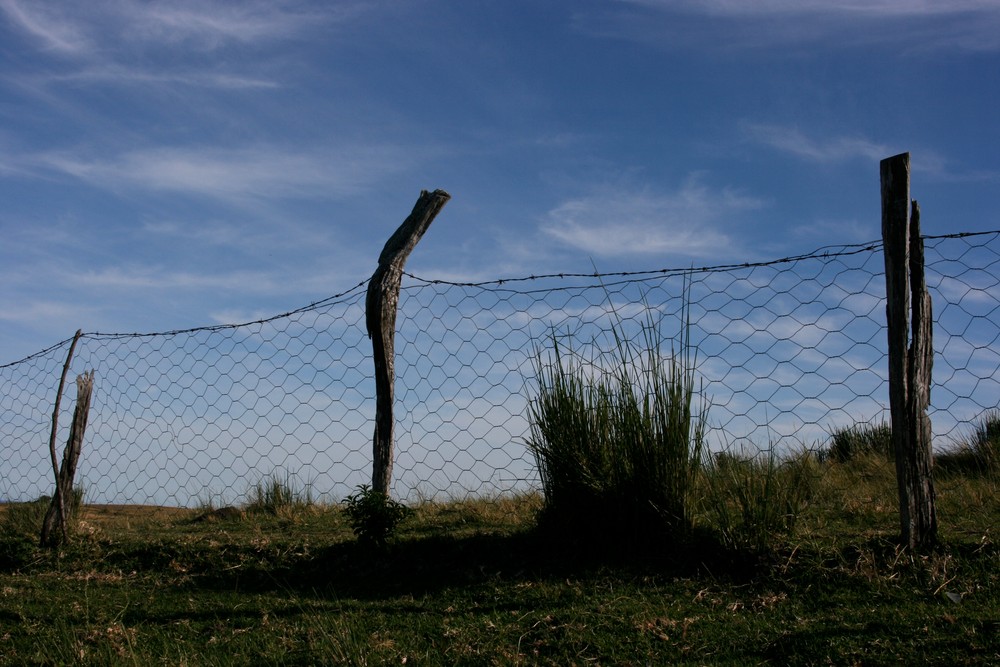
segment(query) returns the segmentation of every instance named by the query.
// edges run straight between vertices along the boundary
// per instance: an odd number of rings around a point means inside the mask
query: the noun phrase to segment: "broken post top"
[[[883,159],[880,163],[883,164],[891,162],[896,162],[903,161],[908,167],[910,160],[910,152],[905,152],[892,156]]]
[[[880,174],[883,193],[891,193],[895,196],[901,197],[905,196],[908,201],[909,193],[910,159],[910,153],[906,152],[898,155],[886,158],[880,161]]]
[[[910,154],[907,152],[881,160],[880,165],[881,194],[882,202],[882,219],[883,237],[892,230],[905,235],[900,238],[905,239],[909,217],[910,201]]]
[[[450,194],[440,189],[433,192],[422,191],[410,214],[387,241],[379,257],[379,265],[389,264],[401,255],[404,259],[413,249],[433,220],[443,207],[450,199]]]

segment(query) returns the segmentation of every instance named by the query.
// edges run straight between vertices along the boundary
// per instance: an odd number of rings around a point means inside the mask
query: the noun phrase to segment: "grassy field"
[[[572,665],[779,664],[783,665],[1000,664],[1000,547],[995,541],[1000,512],[996,476],[954,477],[937,480],[941,544],[935,551],[917,556],[898,550],[895,482],[889,465],[872,460],[824,464],[817,487],[789,534],[764,553],[721,548],[707,525],[683,544],[644,544],[641,538],[609,544],[592,534],[559,535],[536,527],[540,497],[422,504],[383,549],[358,544],[343,509],[301,503],[228,512],[138,507],[83,507],[70,545],[57,553],[38,550],[23,524],[9,519],[24,508],[7,506],[0,538],[0,664],[243,665]]]

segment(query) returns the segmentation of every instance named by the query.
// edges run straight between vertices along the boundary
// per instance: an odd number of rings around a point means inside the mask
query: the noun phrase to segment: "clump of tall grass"
[[[762,452],[722,451],[707,459],[703,469],[702,489],[698,496],[709,524],[718,534],[723,545],[733,550],[766,553],[773,550],[782,539],[792,534],[799,516],[815,493],[820,477],[819,463],[811,452],[802,451],[781,458],[771,448]]]
[[[936,456],[935,465],[944,472],[970,474],[982,474],[1000,471],[1000,410],[989,410],[981,416],[973,427],[971,434],[961,440],[951,449]]]
[[[248,514],[263,514],[284,517],[289,517],[297,512],[311,508],[315,506],[310,485],[300,489],[290,473],[281,478],[277,473],[272,475],[263,479],[250,489],[248,500],[244,507],[244,511]]]
[[[536,459],[544,491],[543,522],[589,535],[680,535],[692,525],[689,496],[699,468],[705,430],[705,403],[693,405],[695,394],[694,355],[689,340],[688,311],[685,305],[679,353],[672,348],[666,355],[660,323],[651,316],[643,325],[639,344],[625,337],[620,321],[607,332],[615,344],[609,369],[591,357],[590,362],[553,332],[548,355],[539,349],[535,359],[539,394],[529,404],[530,433],[527,444]]]
[[[40,533],[44,519],[52,501],[51,496],[42,496],[33,501],[7,504],[2,513],[2,522],[0,522],[0,533],[10,536],[37,538]],[[83,502],[84,488],[76,485],[66,502],[66,516],[69,526],[74,526]]]
[[[879,424],[856,424],[849,427],[837,428],[831,431],[829,447],[819,455],[823,461],[833,461],[839,463],[847,463],[854,460],[874,456],[889,461],[894,461],[895,457],[891,431],[891,427],[885,423]]]

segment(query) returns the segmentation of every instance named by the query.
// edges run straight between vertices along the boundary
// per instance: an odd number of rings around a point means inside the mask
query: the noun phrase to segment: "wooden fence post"
[[[406,260],[433,220],[450,198],[449,194],[441,189],[430,193],[422,191],[411,213],[385,244],[378,260],[379,264],[368,285],[366,297],[366,327],[373,346],[376,388],[376,410],[373,440],[373,460],[372,489],[388,496],[394,455],[394,339],[396,315],[403,268]]]
[[[57,506],[64,530],[64,536],[69,536],[65,531],[65,513],[64,500],[59,491],[60,476],[56,450],[56,443],[58,427],[58,421],[62,395],[65,386],[65,382],[76,346],[82,334],[82,330],[78,329],[74,335],[62,371],[55,398],[49,442],[50,455],[56,486],[52,500],[53,505]],[[49,540],[47,532],[43,525],[42,537],[41,542],[44,547]]]
[[[887,315],[891,428],[894,449],[900,507],[901,539],[908,548],[917,549],[931,545],[936,541],[937,526],[932,469],[931,423],[928,414],[933,353],[931,300],[924,280],[923,245],[920,233],[918,204],[910,199],[910,154],[906,153],[881,160],[882,226],[887,296]],[[909,334],[912,323],[912,342]]]
[[[57,547],[61,543],[68,542],[69,538],[66,505],[73,497],[74,480],[88,419],[93,387],[94,373],[90,372],[77,377],[77,399],[69,436],[64,452],[61,466],[56,473],[56,484],[54,494],[44,519],[40,537],[40,544],[44,547]]]

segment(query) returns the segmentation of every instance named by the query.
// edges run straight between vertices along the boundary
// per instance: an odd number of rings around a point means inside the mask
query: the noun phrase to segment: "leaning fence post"
[[[60,543],[60,534],[63,542],[68,542],[69,537],[67,523],[66,507],[67,499],[73,499],[74,480],[87,424],[93,388],[94,372],[91,371],[77,377],[77,400],[68,440],[64,451],[62,464],[56,475],[56,487],[53,499],[44,518],[40,541],[42,547],[57,547]],[[61,530],[56,530],[57,524]]]
[[[393,410],[394,388],[394,342],[395,324],[403,267],[407,258],[437,215],[450,198],[449,194],[441,189],[430,193],[422,191],[411,213],[385,244],[378,261],[379,265],[369,282],[366,297],[366,327],[373,346],[376,389],[376,410],[373,440],[373,460],[372,489],[385,495],[389,494],[394,452],[394,419]]]
[[[937,527],[932,470],[931,422],[928,413],[933,355],[931,301],[924,278],[923,243],[920,234],[918,204],[910,199],[910,154],[904,153],[881,161],[882,230],[886,279],[890,409],[892,438],[895,456],[900,509],[901,539],[911,550],[930,545],[936,540]],[[909,336],[912,320],[912,342]]]
[[[49,445],[51,461],[56,486],[52,500],[52,505],[57,508],[62,525],[64,537],[68,536],[66,529],[66,519],[64,499],[60,492],[60,476],[56,450],[56,441],[58,429],[58,421],[62,395],[64,389],[66,376],[68,372],[76,346],[82,334],[82,330],[78,329],[74,335],[63,367],[55,398],[50,435]],[[44,547],[49,540],[48,530],[43,526],[41,541]]]

